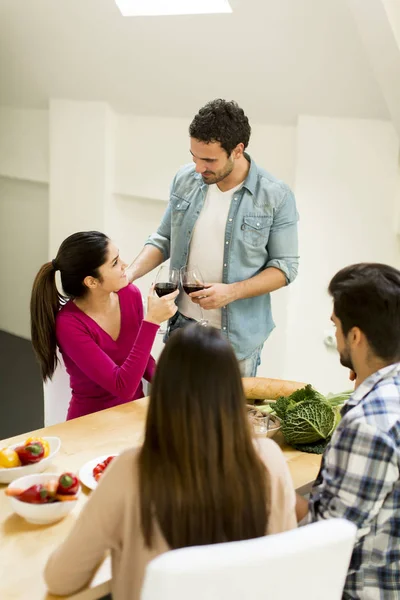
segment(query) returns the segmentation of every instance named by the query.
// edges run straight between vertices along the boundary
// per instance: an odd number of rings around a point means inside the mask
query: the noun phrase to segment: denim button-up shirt
[[[297,227],[298,215],[294,196],[289,187],[256,165],[246,153],[246,157],[250,162],[249,173],[241,188],[234,193],[228,215],[225,232],[222,282],[227,284],[249,279],[270,266],[279,269],[285,274],[287,285],[296,278],[298,267],[298,240]],[[189,164],[179,170],[172,183],[169,203],[158,230],[149,237],[146,243],[157,247],[163,254],[165,260],[170,259],[171,267],[179,269],[187,263],[192,233],[204,203],[208,188],[200,174],[196,173],[194,164]],[[275,325],[272,319],[270,293],[255,297],[237,300],[222,308],[222,333],[228,337],[239,360],[247,357],[268,338]],[[204,252],[207,253],[207,240],[204,240]]]

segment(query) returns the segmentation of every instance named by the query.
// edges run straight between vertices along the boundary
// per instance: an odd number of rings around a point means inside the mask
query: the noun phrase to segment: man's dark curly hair
[[[189,130],[190,137],[194,138],[205,143],[219,142],[229,157],[233,150],[239,143],[243,143],[245,148],[248,146],[251,132],[251,128],[247,117],[235,101],[228,101],[221,99],[216,99],[209,102],[203,107],[199,111],[190,125]]]

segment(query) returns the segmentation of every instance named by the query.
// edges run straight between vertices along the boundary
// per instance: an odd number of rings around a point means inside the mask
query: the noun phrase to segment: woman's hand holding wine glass
[[[160,297],[153,293],[155,286],[152,287],[149,293],[147,304],[147,312],[145,318],[146,321],[152,322],[158,325],[171,318],[178,310],[175,300],[179,294],[179,290],[177,288],[171,293],[169,293]]]
[[[149,311],[151,318],[155,312],[158,320],[160,315],[164,315],[162,319],[156,322],[159,325],[173,316],[177,311],[175,300],[179,293],[179,271],[167,265],[162,265],[157,273],[155,284],[152,290],[156,293],[157,297],[152,294],[148,300],[148,310],[146,320],[149,320]],[[159,334],[164,335],[167,331],[160,327]]]

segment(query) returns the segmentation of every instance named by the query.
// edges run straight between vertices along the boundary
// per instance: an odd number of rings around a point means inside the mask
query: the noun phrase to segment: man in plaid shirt
[[[400,600],[400,271],[388,266],[379,264],[359,264],[345,268],[335,275],[329,286],[334,306],[332,320],[336,327],[337,344],[341,363],[356,373],[356,389],[342,410],[342,419],[325,451],[320,471],[313,488],[309,502],[298,496],[296,509],[299,521],[308,516],[309,521],[342,517],[356,524],[358,533],[344,589],[343,599],[380,600]]]

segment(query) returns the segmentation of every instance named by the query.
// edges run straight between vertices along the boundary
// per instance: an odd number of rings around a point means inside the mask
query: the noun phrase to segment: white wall
[[[331,301],[326,290],[331,277],[342,267],[357,262],[368,261],[388,263],[398,267],[400,263],[399,245],[393,227],[397,186],[399,182],[398,157],[399,141],[391,123],[378,121],[301,117],[298,124],[297,139],[297,160],[295,186],[300,216],[300,245],[301,265],[299,277],[289,289],[289,306],[287,336],[286,377],[313,383],[321,391],[338,391],[349,388],[348,372],[340,366],[336,351],[327,349],[323,343],[323,331],[330,327]]]
[[[115,193],[122,195],[130,195],[149,199],[168,200],[169,187],[172,179],[179,166],[189,161],[188,144],[188,129],[189,121],[182,119],[172,119],[137,117],[130,115],[120,115],[117,120],[116,141],[115,181]]]
[[[50,258],[55,256],[62,241],[73,232],[92,229],[102,231],[106,228],[114,183],[114,115],[105,103],[95,102],[82,103],[65,100],[53,100],[50,104],[50,123],[49,132],[51,161],[49,173],[50,181],[49,191],[50,205],[50,244],[49,250]]]
[[[48,133],[49,128],[48,119],[48,110],[36,110],[16,109],[9,107],[0,107],[0,175],[20,179],[37,182],[48,182],[49,172]]]
[[[29,311],[30,293],[34,276],[40,267],[47,259],[48,233],[48,185],[0,177],[0,276],[1,288],[0,311],[0,329],[25,338],[30,338],[30,326]]]
[[[398,0],[383,0],[383,4],[389,19],[390,24],[396,37],[397,43],[400,48],[400,5]]]
[[[48,149],[48,110],[25,110],[8,107],[0,107],[0,242],[1,256],[7,257],[0,261],[0,278],[2,292],[0,302],[0,329],[26,338],[30,338],[29,309],[30,292],[34,276],[41,265],[47,258],[49,212],[48,205],[49,154]]]

